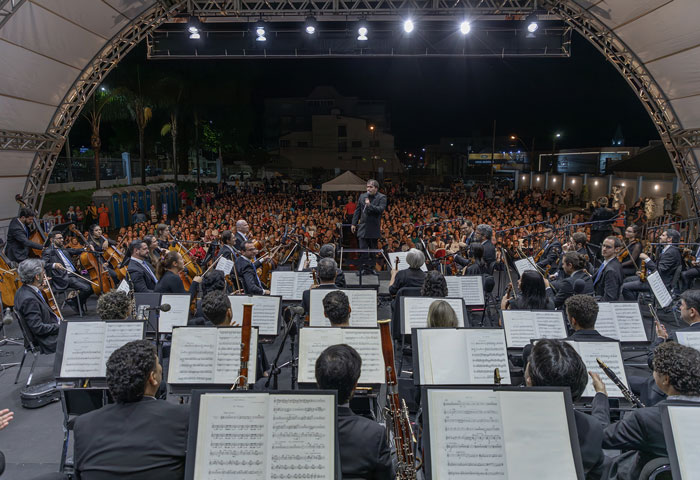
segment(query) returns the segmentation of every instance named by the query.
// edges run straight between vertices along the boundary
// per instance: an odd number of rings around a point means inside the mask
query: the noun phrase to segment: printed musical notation
[[[271,295],[281,296],[283,300],[301,300],[303,291],[308,290],[314,282],[311,272],[273,271],[271,277]]]
[[[351,327],[360,327],[369,328],[376,327],[377,323],[377,290],[370,290],[350,289],[348,290],[340,290],[347,294],[351,309],[351,313],[349,323]],[[327,294],[335,290],[319,289],[310,289],[309,321],[311,327],[331,326],[329,320],[324,316],[323,300]]]
[[[628,385],[620,348],[619,343],[615,342],[572,342],[567,342],[578,352],[586,366],[587,370],[598,373],[605,385],[609,397],[623,397],[620,390],[608,376],[604,374],[597,362],[596,358],[600,358],[618,377],[627,387]],[[596,392],[593,387],[592,380],[588,377],[588,382],[585,390],[582,396],[589,397],[594,397]]]
[[[599,311],[595,325],[597,331],[602,335],[622,341],[627,342],[643,342],[647,341],[647,337],[638,303],[634,302],[598,302]]]
[[[452,297],[459,297],[463,298],[465,305],[484,305],[483,281],[481,276],[446,276],[445,279],[447,281],[448,295]]]
[[[233,315],[233,320],[241,325],[243,316],[243,304],[248,303],[253,303],[252,320],[252,327],[258,327],[258,335],[277,335],[278,331],[278,320],[281,302],[281,298],[277,296],[239,295],[229,295],[231,303]]]
[[[521,348],[530,343],[531,339],[550,338],[560,339],[567,337],[562,311],[538,311],[516,310],[502,310],[503,320],[503,324],[506,334],[506,340],[508,348]]]

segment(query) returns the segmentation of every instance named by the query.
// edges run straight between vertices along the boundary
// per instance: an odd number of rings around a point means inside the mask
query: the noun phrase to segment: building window
[[[347,127],[344,125],[339,125],[338,128],[338,137],[347,137]]]
[[[283,148],[288,148],[290,145],[290,141],[288,140],[280,140],[280,147]]]
[[[338,152],[347,152],[347,142],[343,140],[338,142]]]
[[[307,141],[298,141],[297,143],[297,147],[306,148],[310,145],[309,144]]]
[[[362,146],[362,141],[359,141],[355,140],[357,141],[352,141],[352,145],[351,143],[352,148],[361,148]]]

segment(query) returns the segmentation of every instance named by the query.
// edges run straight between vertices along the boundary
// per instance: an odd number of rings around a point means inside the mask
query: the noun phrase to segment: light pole
[[[552,141],[553,141],[552,145],[551,160],[552,158],[551,163],[548,168],[549,171],[549,168],[553,165],[554,155],[554,151],[555,153],[557,139],[561,138],[562,134],[558,132],[554,134]]]
[[[511,135],[510,138],[512,140],[517,140],[522,144],[525,149],[525,151],[528,151],[528,147],[520,137],[516,135]],[[534,157],[535,149],[535,138],[533,135],[532,140],[532,144],[530,148],[530,155],[531,161],[530,159],[531,162]]]

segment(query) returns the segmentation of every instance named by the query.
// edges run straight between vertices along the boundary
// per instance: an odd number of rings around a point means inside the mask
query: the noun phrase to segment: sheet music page
[[[621,391],[603,371],[597,363],[596,358],[600,358],[618,377],[627,387],[628,385],[620,349],[619,343],[615,342],[568,342],[577,350],[585,364],[588,371],[597,372],[605,385],[609,397],[623,397]],[[589,375],[587,386],[582,396],[589,397],[595,396],[595,389],[593,388],[592,381]]]
[[[471,368],[467,348],[465,330],[436,328],[417,330],[419,350],[418,354],[420,363],[419,372],[421,385],[455,384],[472,384],[470,372]]]
[[[170,362],[168,373],[168,383],[179,384],[197,384],[214,383],[214,370],[216,362],[217,346],[217,327],[183,327],[174,329],[172,339]]]
[[[66,322],[66,333],[60,374],[61,378],[87,378],[104,376],[106,367],[103,362],[104,354],[104,340],[106,323],[102,321],[95,322]]]
[[[130,291],[130,287],[125,277],[120,283],[117,288],[117,291],[119,291],[123,292],[128,295],[129,295]]]
[[[537,338],[543,338],[562,339],[567,337],[567,334],[563,318],[563,312],[559,311],[534,311],[530,312],[533,316],[537,333]]]
[[[399,258],[398,270],[400,271],[409,268],[406,258],[408,251],[404,252],[392,252],[388,253],[388,257],[390,261],[390,265],[393,270],[396,266],[396,258]],[[422,271],[426,272],[428,271],[427,267],[424,263],[421,267]]]
[[[620,340],[620,335],[618,325],[615,319],[615,313],[613,309],[613,304],[608,302],[598,302],[599,310],[595,324],[595,330],[599,332],[602,335]]]
[[[616,321],[620,334],[619,340],[627,342],[644,342],[648,340],[643,322],[639,305],[637,302],[624,302],[620,303],[613,303],[612,306]]]
[[[511,391],[500,391],[499,395],[501,415],[506,448],[506,458],[508,478],[517,479],[560,480],[577,478],[565,406],[565,397],[561,392]]]
[[[445,279],[447,281],[448,295],[454,297],[460,297],[464,299],[465,305],[484,305],[485,302],[484,297],[482,276],[446,276]]]
[[[537,271],[533,257],[528,257],[523,259],[514,260],[514,265],[520,277],[526,271],[530,270]]]
[[[430,437],[430,447],[432,478],[443,480],[480,480],[485,477],[500,479],[507,479],[505,443],[498,396],[491,390],[432,390],[428,390]],[[513,478],[526,478],[517,476]]]
[[[171,333],[174,326],[186,326],[188,321],[190,304],[191,299],[189,294],[181,294],[172,295],[162,295],[161,300],[161,304],[168,304],[172,307],[168,312],[162,311],[159,312],[159,333]]]
[[[267,468],[267,479],[285,479],[328,480],[334,478],[335,460],[335,398],[331,395],[294,395],[290,394],[278,395],[272,394],[268,414],[270,420],[268,427],[269,449]]]
[[[679,467],[681,473],[682,479],[689,479],[696,478],[700,461],[700,451],[697,447],[700,443],[700,431],[697,427],[700,423],[700,409],[696,406],[669,406],[668,410]]]
[[[687,331],[685,332],[681,331],[677,331],[676,336],[680,344],[700,350],[700,331]]]
[[[228,275],[232,272],[231,271],[234,266],[234,262],[222,256],[221,255],[217,261],[216,270],[222,271],[224,275]]]
[[[471,330],[460,330],[466,333],[467,350],[469,359],[467,365],[470,371],[471,384],[494,384],[494,369],[498,368],[503,384],[508,386],[511,382],[504,331],[501,329],[473,329]]]
[[[427,322],[428,312],[431,303],[436,300],[445,300],[451,305],[457,315],[458,327],[465,327],[464,316],[463,302],[461,298],[443,298],[421,297],[402,297],[402,307],[404,315],[404,322],[402,325],[402,333],[406,334],[410,334],[413,328],[424,328],[428,326]]]
[[[507,347],[512,348],[521,348],[530,343],[531,339],[539,338],[537,332],[534,319],[531,312],[524,310],[502,310],[503,320],[503,325],[506,336]]]
[[[309,263],[308,268],[316,268],[317,266],[318,258],[316,254],[308,252]],[[304,252],[300,257],[297,269],[298,273],[299,272],[303,271],[305,266],[306,260],[306,255]]]
[[[385,383],[385,365],[382,351],[381,338],[379,327],[365,329],[345,328],[342,329],[343,338],[342,342],[354,348],[359,354],[362,360],[361,373],[358,384],[380,384]]]
[[[651,274],[647,275],[647,280],[656,298],[659,303],[661,308],[664,308],[668,306],[672,303],[672,298],[665,285],[658,271],[656,271]]]
[[[341,328],[319,328],[307,327],[301,329],[299,335],[299,354],[298,361],[299,365],[298,374],[298,383],[316,383],[315,372],[315,365],[316,361],[322,352],[329,346],[343,343],[343,334]]]
[[[102,372],[100,376],[106,376],[106,363],[110,356],[115,350],[132,341],[143,340],[144,324],[139,322],[105,322],[106,326],[103,349],[104,353],[102,364]]]
[[[351,327],[357,327],[372,328],[377,326],[377,290],[345,289],[342,290],[347,295],[351,309],[351,313],[349,321]],[[320,289],[316,288],[310,290],[310,295],[309,308],[310,326],[314,327],[327,326],[331,326],[329,319],[324,316],[323,300],[327,294],[335,290],[332,289]]]
[[[216,360],[214,368],[214,378],[213,383],[220,384],[233,384],[238,376],[240,365],[241,343],[242,327],[217,327]],[[255,383],[257,360],[257,329],[251,328],[251,335],[250,352],[248,366],[248,383]]]
[[[282,300],[301,300],[303,291],[308,289],[313,283],[313,277],[311,272],[274,271],[271,274],[271,295],[282,296]]]
[[[277,335],[278,331],[278,321],[281,301],[281,297],[256,295],[229,295],[231,303],[234,321],[241,325],[243,316],[243,305],[251,302],[254,306],[252,312],[252,326],[259,329],[259,335]]]
[[[238,393],[224,394],[207,393],[200,396],[199,421],[197,435],[194,480],[227,480],[231,479],[254,480],[266,480],[267,448],[267,422],[269,395],[264,393]]]

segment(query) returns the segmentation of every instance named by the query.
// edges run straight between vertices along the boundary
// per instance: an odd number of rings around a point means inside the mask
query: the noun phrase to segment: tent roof
[[[616,162],[609,167],[609,172],[627,172],[650,173],[674,173],[674,169],[666,149],[662,143],[642,149],[637,154],[625,159]]]
[[[366,189],[367,182],[350,171],[346,171],[337,177],[322,184],[322,191],[365,191]]]

